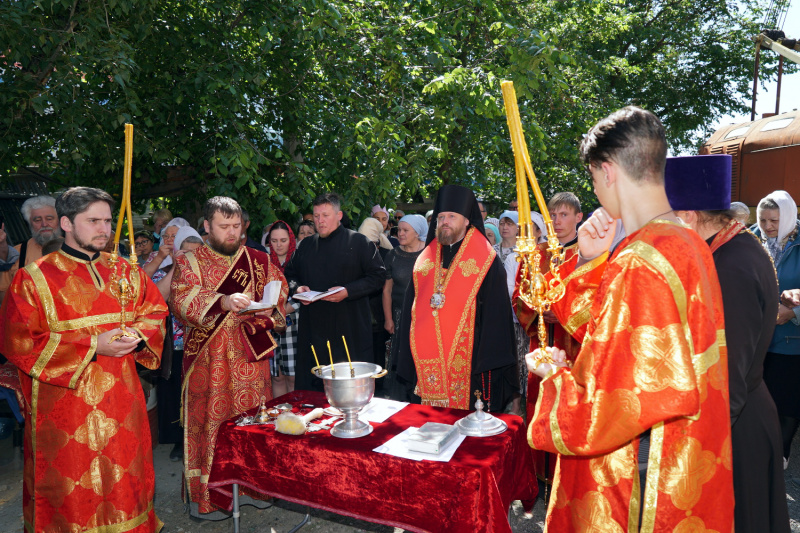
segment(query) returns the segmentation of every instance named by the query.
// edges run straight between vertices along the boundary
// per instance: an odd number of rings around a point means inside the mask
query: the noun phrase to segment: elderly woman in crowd
[[[174,240],[179,229],[183,227],[190,227],[189,222],[182,218],[177,217],[170,220],[161,231],[160,238],[157,251],[152,252],[142,267],[145,273],[152,278],[155,273],[158,269],[164,269],[173,263],[172,259],[174,244]]]
[[[490,244],[494,247],[497,243],[501,242],[501,238],[496,219],[490,219],[496,221],[491,223],[488,217],[484,224],[484,227],[486,231],[486,237]]]
[[[278,341],[278,346],[270,360],[273,394],[273,398],[295,390],[295,376],[298,335],[298,320],[300,304],[290,299],[285,305],[286,329],[282,334],[275,334]],[[296,250],[296,238],[290,227],[286,222],[280,220],[271,225],[266,241],[269,252],[271,263],[283,273],[286,265]]]
[[[800,394],[797,390],[797,378],[800,374],[800,306],[792,307],[782,300],[777,313],[777,323],[764,364],[764,379],[778,409],[783,443],[784,467],[788,466],[792,440],[800,422]],[[800,288],[800,240],[798,234],[800,227],[797,218],[797,205],[786,191],[774,191],[760,201],[757,208],[757,226],[753,232],[762,240],[775,265],[780,291]]]
[[[399,325],[405,293],[412,276],[413,267],[417,258],[424,248],[429,226],[422,215],[405,215],[400,220],[398,226],[398,236],[399,246],[390,251],[384,259],[387,277],[382,294],[382,305],[384,317],[384,328],[391,336],[389,349],[386,353],[386,360],[382,365],[389,370],[389,375],[386,380],[390,387],[394,387],[396,381],[395,377],[396,369],[396,355],[399,343],[395,342],[396,333],[399,329]],[[401,399],[402,395],[399,391],[395,394],[394,389],[390,388],[389,393],[392,398]]]
[[[295,240],[299,243],[305,238],[316,234],[316,231],[314,223],[312,220],[304,220],[299,224]]]

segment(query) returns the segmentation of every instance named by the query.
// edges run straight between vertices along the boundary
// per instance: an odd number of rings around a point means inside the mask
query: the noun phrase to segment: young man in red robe
[[[219,196],[207,200],[204,209],[204,225],[208,235],[207,245],[177,257],[175,274],[172,279],[170,301],[174,315],[187,326],[184,344],[182,410],[185,440],[184,460],[187,495],[192,516],[215,520],[230,517],[210,503],[207,481],[214,458],[216,438],[220,425],[228,419],[260,404],[260,398],[272,399],[269,359],[277,344],[270,330],[287,327],[283,313],[288,293],[288,286],[282,273],[271,262],[267,254],[242,245],[241,235],[242,219],[240,206],[234,199]],[[274,308],[252,314],[238,314],[252,303],[261,301],[266,285],[276,280],[280,287],[278,302]],[[243,502],[257,504],[245,492]]]
[[[597,196],[603,206],[578,231],[579,254],[560,268],[567,295],[551,307],[563,324],[589,301],[590,315],[580,351],[571,370],[563,365],[564,351],[547,348],[556,363],[544,362],[539,349],[528,355],[528,367],[543,379],[529,435],[530,446],[560,454],[547,520],[549,531],[732,531],[733,522],[732,466],[727,364],[721,291],[710,252],[703,239],[680,223],[670,207],[664,188],[666,144],[662,123],[650,112],[628,106],[594,125],[582,142],[581,154],[590,171]],[[607,251],[614,237],[615,219],[621,219],[628,234],[609,257]]]
[[[153,510],[154,480],[151,440],[143,392],[136,371],[136,362],[154,370],[160,363],[167,308],[157,288],[136,265],[127,276],[135,291],[134,301],[126,307],[127,330],[137,336],[114,339],[120,330],[120,302],[111,294],[113,267],[103,250],[110,237],[113,200],[105,191],[77,186],[64,192],[55,204],[65,239],[62,248],[17,271],[1,310],[0,336],[3,340],[3,354],[18,368],[25,401],[25,423],[23,506],[26,531],[85,531],[154,532],[162,527]],[[131,265],[121,260],[127,271]]]

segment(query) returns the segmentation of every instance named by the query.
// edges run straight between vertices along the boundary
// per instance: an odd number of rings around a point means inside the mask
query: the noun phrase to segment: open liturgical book
[[[323,292],[313,291],[310,290],[302,293],[296,293],[292,298],[299,301],[314,302],[327,296],[344,290],[343,286]]]
[[[262,311],[272,309],[277,305],[281,290],[281,280],[275,280],[270,282],[264,287],[263,295],[260,302],[251,301],[250,305],[246,308],[238,312],[238,314],[253,314]]]

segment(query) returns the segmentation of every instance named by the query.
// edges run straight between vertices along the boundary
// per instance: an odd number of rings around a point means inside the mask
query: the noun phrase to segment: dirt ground
[[[312,509],[283,501],[276,501],[272,507],[260,510],[248,505],[241,508],[241,533],[286,533],[301,520],[306,512],[310,512],[310,521],[301,529],[302,533],[320,532],[329,533],[369,532],[388,533],[398,532],[402,530],[361,521],[323,511]],[[186,532],[221,533],[233,532],[233,519],[216,522],[206,522],[200,523],[191,521],[180,498],[181,462],[170,462],[169,455],[172,445],[162,443],[154,451],[154,458],[156,477],[156,513],[165,524],[164,533]],[[22,458],[20,448],[11,448],[11,439],[0,440],[0,532],[22,532]],[[792,532],[800,533],[800,436],[794,440],[793,453],[794,459],[786,472],[787,494]],[[515,502],[510,513],[511,526],[515,533],[542,532],[545,510],[542,501],[538,500],[532,516],[525,515],[519,502]]]

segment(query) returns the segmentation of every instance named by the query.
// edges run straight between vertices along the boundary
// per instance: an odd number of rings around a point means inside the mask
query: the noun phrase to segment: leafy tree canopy
[[[514,193],[513,163],[499,81],[514,80],[533,163],[546,197],[558,190],[574,190],[590,207],[594,199],[576,155],[581,136],[601,116],[630,103],[651,109],[664,120],[673,149],[695,147],[718,116],[746,108],[759,8],[757,0],[660,1],[578,0],[516,2],[509,0],[15,0],[0,3],[0,40],[5,48],[0,65],[0,175],[34,166],[66,185],[94,185],[118,193],[122,172],[124,122],[135,124],[134,195],[140,198],[180,176],[193,177],[197,186],[181,190],[179,204],[190,206],[215,193],[235,196],[251,213],[256,225],[280,217],[295,220],[318,192],[330,189],[343,193],[352,218],[361,219],[369,206],[427,197],[444,182],[468,185],[489,201],[506,203]],[[764,78],[774,72],[776,62],[767,54],[761,55]]]

